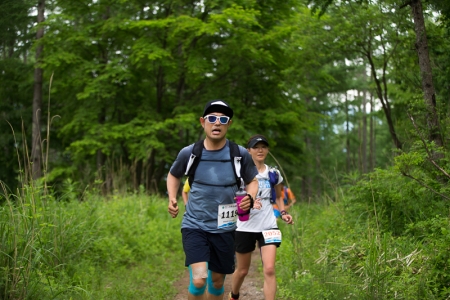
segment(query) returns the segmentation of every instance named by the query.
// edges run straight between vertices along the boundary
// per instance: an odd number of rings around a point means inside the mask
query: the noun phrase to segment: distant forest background
[[[445,170],[447,165],[450,87],[450,3],[436,0],[420,1],[354,1],[250,0],[232,1],[60,0],[3,0],[0,5],[0,150],[0,179],[13,191],[23,180],[38,179],[57,192],[69,186],[80,198],[87,189],[94,189],[106,194],[127,191],[165,192],[165,177],[180,148],[201,139],[202,131],[198,119],[206,102],[212,99],[224,99],[233,106],[236,115],[228,137],[243,145],[250,136],[257,133],[265,134],[271,142],[271,164],[279,166],[299,199],[305,201],[324,196],[334,199],[332,187],[353,183],[376,169],[394,168],[394,172],[442,195],[449,176]]]

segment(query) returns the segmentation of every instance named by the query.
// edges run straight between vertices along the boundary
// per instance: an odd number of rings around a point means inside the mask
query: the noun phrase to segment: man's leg
[[[207,298],[209,300],[221,300],[223,299],[224,287],[224,283],[226,275],[224,274],[217,273],[209,270],[208,275],[208,286],[207,291],[208,289]]]
[[[216,233],[209,234],[210,256],[208,263],[209,274],[208,275],[208,299],[223,299],[224,287],[224,283],[226,274],[232,274],[235,268],[234,247],[234,231],[230,232]]]
[[[207,300],[205,292],[208,274],[207,267],[207,262],[200,262],[198,263],[194,263],[189,266],[190,278],[190,283],[188,289],[189,294],[188,295],[188,300]]]

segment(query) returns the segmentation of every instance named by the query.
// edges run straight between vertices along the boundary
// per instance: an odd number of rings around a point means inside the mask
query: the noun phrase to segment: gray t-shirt
[[[235,230],[235,226],[224,228],[218,228],[218,217],[220,205],[235,203],[234,198],[237,190],[236,179],[230,156],[229,141],[227,140],[226,144],[222,149],[210,151],[203,149],[202,156],[198,166],[195,172],[194,180],[191,187],[185,213],[183,217],[182,228],[200,229],[214,233],[227,232]],[[240,145],[239,148],[242,158],[241,163],[241,176],[245,183],[249,183],[258,173],[253,161],[247,150]],[[177,178],[183,177],[186,170],[186,166],[193,149],[193,143],[180,151],[169,172]]]

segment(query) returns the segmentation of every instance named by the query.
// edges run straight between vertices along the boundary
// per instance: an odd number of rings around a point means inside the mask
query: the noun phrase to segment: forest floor
[[[248,275],[247,275],[243,284],[240,291],[240,300],[264,300],[264,297],[262,289],[263,287],[263,277],[262,272],[257,269],[261,266],[261,261],[258,247],[252,254],[252,259],[251,264]],[[178,292],[174,299],[175,300],[184,300],[188,299],[189,273],[187,267],[183,277],[178,281],[174,285]],[[231,281],[232,275],[227,275],[225,281],[225,285],[224,300],[229,300],[228,296],[231,290]]]

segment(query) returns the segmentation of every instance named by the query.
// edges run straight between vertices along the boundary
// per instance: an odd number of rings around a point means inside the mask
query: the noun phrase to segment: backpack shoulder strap
[[[276,192],[274,187],[277,183],[278,185],[279,178],[279,174],[277,169],[273,168],[269,168],[269,181],[271,188],[271,197],[270,201],[271,203],[275,203],[276,201]]]
[[[271,187],[272,187],[277,184],[278,184],[279,176],[278,170],[274,168],[269,167],[269,180]]]
[[[185,173],[186,176],[188,176],[189,186],[192,186],[192,182],[193,182],[196,169],[200,161],[200,160],[204,146],[204,142],[205,141],[202,140],[198,141],[194,144],[192,152],[188,161]]]
[[[238,187],[239,189],[241,185],[241,165],[242,157],[239,148],[239,146],[235,143],[229,140],[230,156],[232,163],[236,178],[236,183]]]

